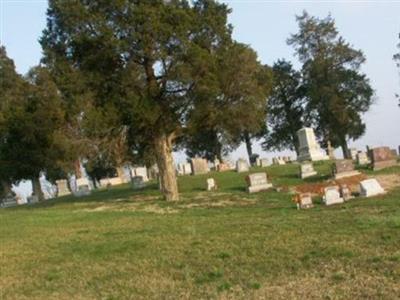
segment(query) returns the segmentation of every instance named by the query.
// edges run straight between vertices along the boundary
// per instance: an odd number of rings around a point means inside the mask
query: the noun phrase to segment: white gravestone
[[[68,181],[65,179],[61,179],[63,180],[58,180],[56,181],[57,189],[57,196],[59,197],[64,196],[72,194],[71,193],[68,187]]]
[[[270,164],[269,160],[267,158],[263,158],[261,159],[260,160],[260,166],[264,168],[265,167],[269,166]]]
[[[297,133],[298,138],[299,142],[299,155],[297,159],[299,161],[312,161],[327,160],[330,158],[325,154],[323,153],[318,142],[317,142],[313,128],[301,128]]]
[[[361,181],[360,184],[360,195],[363,197],[370,197],[383,194],[387,193],[385,191],[376,179],[366,179],[368,180]]]
[[[250,174],[246,177],[246,181],[248,186],[247,189],[249,193],[254,193],[262,191],[267,190],[273,187],[273,185],[269,183],[268,182],[266,173],[262,172],[264,173],[256,173]]]
[[[249,166],[246,160],[244,159],[238,159],[238,161],[236,163],[236,170],[238,173],[245,172],[249,171]]]
[[[357,160],[357,164],[360,165],[365,165],[370,163],[370,161],[366,153],[361,151],[359,152],[358,152],[356,156]]]
[[[358,151],[356,148],[351,148],[349,149],[352,160],[356,160],[357,159],[357,155]]]
[[[331,205],[344,203],[344,199],[340,196],[339,190],[337,186],[332,186],[334,187],[329,187],[325,188],[325,194],[323,197],[323,203],[328,206]]]
[[[86,196],[91,194],[91,190],[89,180],[86,178],[80,178],[76,180],[76,185],[77,189],[74,193],[75,196],[77,197]]]
[[[217,186],[216,182],[214,178],[208,178],[207,181],[207,191],[212,191],[217,190]]]
[[[300,165],[300,175],[301,179],[307,178],[310,177],[317,175],[317,172],[314,170],[313,165],[312,163],[304,163]]]
[[[135,167],[137,168],[133,168],[132,173],[132,177],[138,176],[142,176],[144,182],[148,182],[149,181],[147,172],[147,168],[145,167]]]

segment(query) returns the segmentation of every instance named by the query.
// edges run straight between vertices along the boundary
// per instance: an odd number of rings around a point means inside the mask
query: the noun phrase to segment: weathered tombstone
[[[145,183],[144,180],[142,176],[134,176],[131,181],[132,183],[133,188],[136,189],[140,189],[145,187]]]
[[[31,194],[33,195],[27,197],[27,200],[28,204],[34,204],[39,202],[38,196],[34,195],[36,194]]]
[[[86,178],[80,178],[76,180],[76,184],[77,190],[72,194],[77,197],[86,196],[91,194],[90,184],[88,179]]]
[[[61,179],[63,180],[58,180],[56,181],[57,189],[57,196],[59,197],[64,196],[72,194],[71,193],[68,186],[68,181],[65,179]]]
[[[270,164],[268,159],[267,158],[263,158],[261,159],[260,160],[260,166],[264,168],[265,167],[269,166]]]
[[[198,158],[197,157],[191,159],[191,163],[193,175],[206,174],[210,171],[209,170],[208,163],[206,159]]]
[[[249,193],[254,193],[266,190],[274,186],[268,182],[266,173],[262,172],[263,173],[256,173],[250,174],[246,177],[246,181],[248,186],[247,189]]]
[[[367,153],[360,151],[359,151],[356,156],[358,166],[359,165],[365,165],[370,163]]]
[[[354,165],[352,161],[353,160],[336,160],[332,167],[332,171],[335,179],[339,179],[341,178],[355,176],[360,174],[361,173],[355,170],[354,169]]]
[[[302,128],[297,132],[299,143],[299,154],[297,160],[301,162],[302,161],[313,161],[326,160],[330,158],[322,152],[320,146],[316,140],[315,134],[313,128]]]
[[[372,162],[373,170],[378,170],[397,165],[397,158],[393,154],[389,147],[379,147],[377,148],[373,148],[371,151],[371,158]]]
[[[18,204],[18,203],[17,199],[15,195],[10,193],[5,197],[2,199],[1,200],[1,207],[5,207],[3,208],[17,206]]]
[[[207,191],[213,191],[217,190],[218,187],[217,186],[216,182],[214,178],[208,178],[207,181]]]
[[[383,194],[387,193],[385,191],[376,179],[368,179],[360,182],[360,195],[363,197],[370,197]]]
[[[148,182],[149,181],[147,172],[147,168],[145,167],[135,167],[137,168],[133,168],[132,173],[132,177],[139,176],[141,176],[142,177],[144,182]]]
[[[293,199],[297,206],[297,209],[306,209],[311,208],[313,207],[312,196],[311,198],[311,193],[302,193],[300,194],[296,194]]]
[[[350,190],[347,185],[344,184],[340,186],[340,193],[341,197],[345,200],[343,201],[347,201],[355,197],[353,196],[352,195],[352,194]]]
[[[249,166],[246,160],[241,158],[237,160],[236,165],[236,170],[238,173],[245,172],[249,171]]]
[[[357,154],[358,152],[356,148],[351,148],[349,149],[352,160],[356,160],[357,158]]]
[[[395,157],[397,157],[397,153],[396,149],[391,149],[391,150],[393,157],[397,158]]]
[[[343,198],[340,195],[339,190],[337,186],[333,186],[329,187],[326,187],[324,190],[323,203],[328,206],[330,205],[339,204],[344,202]]]
[[[313,164],[309,162],[310,163],[304,163],[300,165],[300,175],[301,179],[303,179],[317,175],[317,172],[314,170],[313,165]]]
[[[277,163],[279,165],[285,165],[286,163],[287,162],[283,159],[285,158],[279,157],[278,156]]]
[[[272,160],[273,165],[278,165],[279,164],[278,159],[279,158],[274,157]]]
[[[257,167],[261,167],[261,160],[258,156],[256,159],[256,163],[255,163]]]

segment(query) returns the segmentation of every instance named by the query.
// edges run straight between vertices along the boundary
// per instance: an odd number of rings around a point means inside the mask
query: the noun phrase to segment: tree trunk
[[[351,155],[348,147],[347,142],[345,139],[343,139],[341,144],[342,144],[341,146],[343,154],[344,159],[351,159]]]
[[[123,166],[119,166],[116,168],[118,176],[122,181],[122,182],[126,183],[127,182],[126,178],[127,180],[125,173],[124,168]]]
[[[82,177],[81,167],[79,158],[77,161],[76,159],[74,166],[75,170],[75,174],[77,179]]]
[[[299,144],[298,139],[296,131],[293,135],[292,133],[292,138],[294,150],[296,154],[297,158],[299,155]]]
[[[177,182],[176,174],[174,164],[172,153],[172,135],[168,136],[164,135],[155,139],[155,149],[157,162],[159,170],[160,188],[164,196],[165,200],[170,201],[179,201],[179,196]]]
[[[245,142],[248,155],[250,163],[251,161],[252,163],[252,154],[253,156],[252,148],[252,144],[250,136],[246,131],[244,134],[244,138]]]
[[[0,181],[1,185],[1,193],[2,191],[1,195],[4,196],[8,196],[6,195],[12,194],[12,189],[11,185],[8,181],[2,180]]]
[[[44,196],[43,192],[41,188],[39,177],[34,177],[36,178],[31,179],[32,183],[32,187],[33,193],[36,197],[37,196],[39,201],[43,201],[44,200]]]

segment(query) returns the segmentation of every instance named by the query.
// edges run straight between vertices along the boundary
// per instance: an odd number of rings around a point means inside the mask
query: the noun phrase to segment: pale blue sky
[[[363,68],[371,80],[372,85],[376,92],[377,102],[364,117],[367,124],[367,131],[364,137],[355,142],[349,144],[364,149],[365,145],[375,146],[386,145],[397,148],[400,143],[400,112],[394,94],[400,91],[400,80],[392,57],[396,50],[397,36],[400,31],[400,1],[278,1],[256,0],[232,0],[226,1],[233,10],[230,20],[234,27],[234,37],[239,41],[249,44],[257,51],[262,62],[270,64],[280,58],[290,59],[298,66],[293,55],[293,50],[285,44],[289,34],[298,31],[294,16],[306,10],[312,15],[324,17],[331,13],[336,22],[340,34],[355,47],[363,50],[368,60]],[[37,0],[0,0],[1,6],[0,22],[1,44],[5,45],[9,55],[14,61],[19,73],[26,73],[30,67],[38,63],[41,56],[41,50],[38,40],[46,21],[45,16],[47,1]],[[232,154],[233,157],[246,156],[243,145],[239,150]],[[262,153],[260,149],[256,144],[254,151],[271,158],[272,154]],[[178,161],[183,158],[179,154]]]

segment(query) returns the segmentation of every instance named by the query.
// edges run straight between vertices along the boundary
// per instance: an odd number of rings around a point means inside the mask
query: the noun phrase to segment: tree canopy
[[[373,101],[373,92],[368,78],[360,70],[361,65],[365,62],[365,57],[361,51],[352,48],[339,34],[336,28],[334,20],[329,16],[323,19],[310,16],[305,12],[296,18],[299,25],[299,32],[288,39],[288,44],[293,46],[298,57],[303,64],[302,71],[304,83],[307,91],[308,102],[307,109],[310,115],[312,115],[317,135],[326,146],[330,140],[333,146],[342,146],[344,157],[348,158],[347,139],[356,140],[365,133],[365,125],[362,119],[362,114],[368,110]]]

